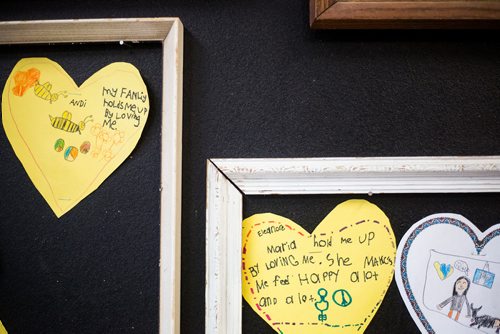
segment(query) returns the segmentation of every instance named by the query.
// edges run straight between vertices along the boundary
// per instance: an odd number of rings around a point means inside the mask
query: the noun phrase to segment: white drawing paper
[[[395,274],[397,284],[403,299],[412,317],[422,333],[463,334],[500,333],[500,225],[494,225],[483,233],[468,220],[462,216],[454,214],[436,214],[425,218],[413,225],[402,238],[397,250]]]

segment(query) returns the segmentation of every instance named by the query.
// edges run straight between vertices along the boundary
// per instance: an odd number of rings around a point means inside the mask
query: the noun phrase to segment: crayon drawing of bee
[[[57,101],[57,100],[60,94],[61,95],[65,97],[67,97],[66,91],[62,91],[55,93],[51,93],[52,85],[50,82],[45,82],[42,86],[37,80],[34,85],[34,92],[36,96],[51,103]]]
[[[79,122],[78,124],[71,121],[72,115],[69,111],[64,111],[61,117],[54,117],[50,115],[49,116],[52,127],[68,132],[73,133],[77,132],[80,134],[85,128],[86,123],[92,121],[92,116],[88,116],[84,118],[84,120]]]

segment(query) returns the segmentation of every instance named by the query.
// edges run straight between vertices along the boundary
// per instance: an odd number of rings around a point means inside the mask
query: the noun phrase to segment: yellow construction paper
[[[8,334],[7,330],[6,330],[1,321],[0,322],[0,334]]]
[[[24,58],[16,64],[5,85],[2,97],[2,121],[7,136],[15,152],[35,186],[46,200],[56,215],[60,217],[93,191],[127,158],[136,145],[140,137],[149,113],[149,100],[145,84],[137,69],[129,63],[113,63],[103,68],[90,77],[79,88],[60,65],[46,58]]]
[[[242,276],[242,289],[243,297],[253,309],[257,313],[278,333],[313,333],[363,333],[379,307],[393,278],[396,249],[396,241],[388,218],[378,207],[365,200],[349,200],[337,206],[316,228],[311,234],[289,219],[270,213],[253,215],[243,221]]]

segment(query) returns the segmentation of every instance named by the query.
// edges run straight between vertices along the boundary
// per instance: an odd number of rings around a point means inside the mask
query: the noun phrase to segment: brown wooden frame
[[[500,28],[500,0],[310,0],[310,25],[312,29],[485,29]]]

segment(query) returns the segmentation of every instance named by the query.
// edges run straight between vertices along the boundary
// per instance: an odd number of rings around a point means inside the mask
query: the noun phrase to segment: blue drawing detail
[[[445,265],[447,264],[444,264],[444,263],[440,265],[440,269],[444,276],[444,277],[448,277],[448,273],[449,274],[451,269],[451,265],[449,264]]]
[[[443,280],[447,279],[454,271],[454,268],[449,264],[444,263],[440,263],[436,261],[435,263],[434,261],[434,267],[440,279]]]
[[[345,307],[349,306],[352,302],[352,297],[347,290],[343,289],[338,289],[333,293],[332,298],[333,300],[338,306]]]
[[[493,285],[495,277],[494,273],[489,271],[488,265],[484,265],[486,266],[482,269],[477,268],[475,271],[473,278],[473,283],[491,289]]]
[[[323,313],[329,308],[329,303],[326,299],[328,293],[326,289],[322,288],[320,288],[317,293],[320,298],[320,301],[316,302],[315,303],[315,307],[320,313],[318,316],[318,320],[322,322],[326,321],[327,319],[327,315]]]

